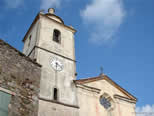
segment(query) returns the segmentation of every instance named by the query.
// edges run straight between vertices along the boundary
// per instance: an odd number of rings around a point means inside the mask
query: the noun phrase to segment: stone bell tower
[[[76,89],[74,82],[72,81],[76,79],[75,75],[76,71],[75,51],[74,42],[74,33],[76,32],[74,28],[70,26],[65,25],[62,19],[59,17],[55,15],[55,10],[51,8],[50,10],[49,8],[48,13],[46,13],[40,12],[36,17],[25,36],[23,40],[24,44],[23,53],[35,60],[42,65],[41,80],[40,86],[40,90],[39,107],[38,116],[78,116],[78,104],[77,100]]]

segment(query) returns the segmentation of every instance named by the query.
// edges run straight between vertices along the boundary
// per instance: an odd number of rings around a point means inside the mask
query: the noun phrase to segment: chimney
[[[52,14],[56,13],[55,12],[54,8],[49,8],[48,11],[48,13]]]

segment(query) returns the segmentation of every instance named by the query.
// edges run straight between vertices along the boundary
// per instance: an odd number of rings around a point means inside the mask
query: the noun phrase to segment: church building
[[[42,12],[38,13],[27,32],[23,39],[24,44],[23,53],[21,53],[17,50],[1,40],[0,43],[0,104],[6,104],[0,107],[0,114],[5,114],[2,116],[136,116],[135,111],[135,107],[137,99],[131,94],[116,83],[110,78],[104,74],[97,75],[96,77],[90,77],[82,79],[77,80],[76,66],[75,51],[75,46],[74,35],[76,31],[72,26],[65,25],[63,20],[59,16],[55,15],[55,10],[51,7],[46,14]],[[14,61],[10,63],[10,59],[15,59]],[[1,110],[2,108],[5,109],[5,112]],[[9,101],[6,103],[3,101]]]

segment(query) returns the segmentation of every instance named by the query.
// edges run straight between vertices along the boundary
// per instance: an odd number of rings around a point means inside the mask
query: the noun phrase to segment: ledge
[[[45,101],[54,103],[59,104],[65,106],[79,109],[79,106],[73,105],[68,104],[57,101],[44,98],[40,97],[39,98],[39,99]]]
[[[38,46],[34,46],[34,49],[37,48],[41,49],[50,53],[55,54],[64,58],[65,58],[74,62],[78,62],[75,60],[67,57],[54,52],[53,52],[49,50]]]
[[[88,86],[82,84],[76,83],[76,85],[79,89],[80,88],[93,92],[95,92],[99,94],[101,90],[100,89]]]
[[[115,94],[114,97],[114,98],[122,100],[128,102],[132,103],[136,103],[136,101],[132,99],[130,99],[126,97]]]

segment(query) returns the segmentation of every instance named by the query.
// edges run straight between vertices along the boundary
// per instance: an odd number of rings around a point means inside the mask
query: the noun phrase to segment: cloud
[[[41,9],[47,9],[53,7],[54,7],[58,8],[60,5],[61,0],[41,0]]]
[[[16,8],[24,4],[24,0],[4,0],[5,6],[8,8]]]
[[[99,44],[106,43],[114,41],[115,38],[114,37],[119,28],[123,21],[126,14],[122,0],[92,0],[92,2],[85,7],[86,8],[81,11],[81,16],[85,24],[91,24],[92,28],[93,28],[90,39],[91,42]]]
[[[154,116],[154,103],[153,105],[149,106],[151,105],[146,105],[141,107],[137,107],[136,110],[136,116]]]

